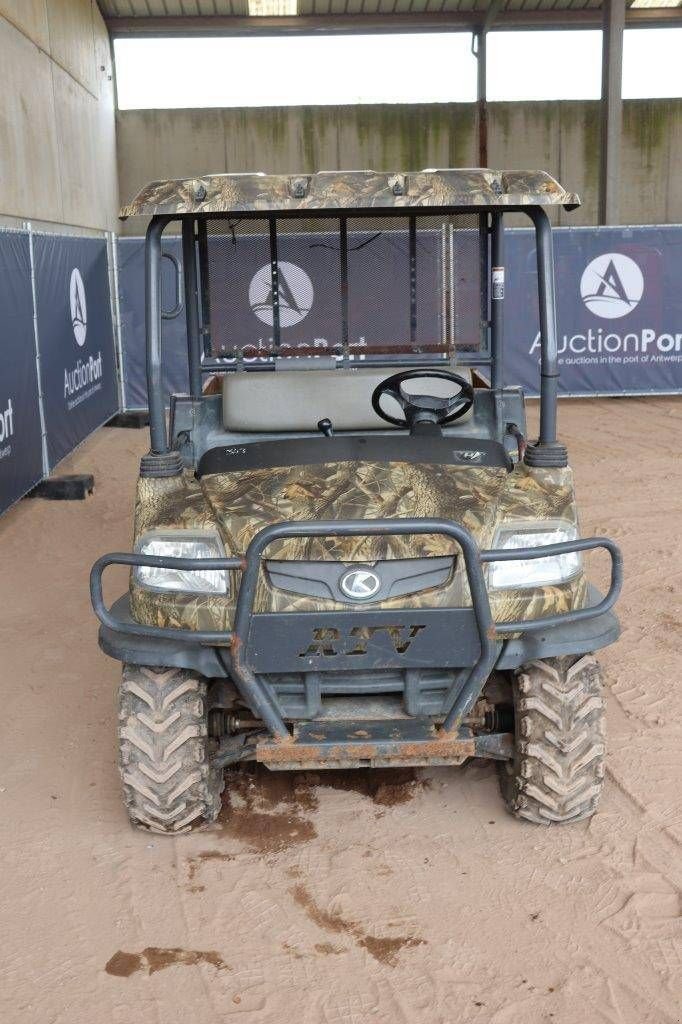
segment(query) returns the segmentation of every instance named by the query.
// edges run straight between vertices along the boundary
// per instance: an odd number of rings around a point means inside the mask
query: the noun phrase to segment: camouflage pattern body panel
[[[571,210],[580,204],[579,196],[564,190],[560,184],[544,171],[500,171],[483,168],[380,173],[371,171],[325,172],[309,175],[223,174],[192,178],[152,182],[144,187],[130,203],[122,208],[119,216],[229,213],[395,209],[415,207],[440,208],[559,205]]]
[[[508,475],[504,468],[481,469],[437,464],[418,464],[403,462],[357,462],[350,461],[269,469],[250,470],[204,476],[201,482],[232,551],[243,552],[257,531],[274,522],[317,519],[326,520],[420,517],[453,518],[453,510],[457,510],[457,520],[477,534],[483,529]],[[373,537],[333,537],[290,539],[273,544],[268,557],[287,559],[354,561],[368,562],[388,558],[408,558],[451,554],[457,549],[453,541],[441,536],[417,535],[413,537],[380,535]]]
[[[571,468],[531,468],[520,462],[508,477],[497,508],[495,518],[496,529],[512,524],[530,526],[537,521],[558,520],[579,527],[574,488],[573,474]],[[587,581],[581,573],[565,584],[521,590],[489,590],[491,610],[495,621],[512,621],[525,618],[538,618],[552,614],[559,614],[585,605],[587,597]],[[480,547],[493,546],[494,535],[482,543]]]
[[[142,536],[152,530],[211,530],[220,534],[213,511],[207,501],[199,483],[191,472],[184,472],[181,476],[168,478],[139,478],[136,497],[134,531],[136,545]],[[173,593],[165,594],[147,590],[139,586],[131,573],[130,586],[132,615],[140,622],[151,625],[192,629],[229,629],[232,605],[222,596]]]
[[[345,462],[208,475],[198,482],[189,471],[179,478],[139,480],[135,522],[136,541],[148,530],[215,529],[221,536],[228,554],[242,554],[257,531],[274,522],[317,519],[432,517],[451,519],[469,528],[481,548],[492,547],[497,529],[504,524],[528,525],[546,519],[577,524],[571,469],[532,469],[520,463],[510,475],[504,469],[401,463]],[[307,538],[283,540],[270,546],[267,558],[351,563],[457,554],[457,545],[444,536],[416,535],[412,537]],[[132,612],[141,623],[197,629],[229,629],[239,578],[234,572],[230,597],[154,593],[144,590],[131,580]],[[565,584],[521,590],[490,590],[492,614],[499,622],[556,613],[583,606],[587,587],[582,574]],[[468,606],[471,602],[461,556],[446,585],[409,596],[370,604],[371,609]],[[256,595],[255,611],[290,611],[349,610],[349,605],[330,600],[300,596],[273,587],[262,571]]]

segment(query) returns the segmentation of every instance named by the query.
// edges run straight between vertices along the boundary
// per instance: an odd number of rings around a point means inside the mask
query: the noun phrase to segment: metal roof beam
[[[323,16],[256,17],[212,16],[113,17],[104,19],[112,36],[267,36],[290,35],[402,33],[469,31],[481,28],[486,18],[486,10],[440,14],[335,15]],[[494,30],[535,29],[599,29],[602,24],[602,8],[579,10],[500,10],[495,14]],[[626,11],[625,25],[629,27],[669,27],[682,26],[682,8],[631,8]]]
[[[619,211],[621,168],[622,100],[622,76],[623,42],[625,19],[625,0],[605,0],[603,9],[602,82],[601,109],[601,150],[599,196],[599,224],[604,225],[619,224]]]
[[[479,166],[484,167],[488,166],[488,119],[487,96],[487,34],[499,13],[503,0],[488,0],[488,6],[483,21],[475,28],[472,38],[472,50],[477,60],[477,112],[479,143]]]

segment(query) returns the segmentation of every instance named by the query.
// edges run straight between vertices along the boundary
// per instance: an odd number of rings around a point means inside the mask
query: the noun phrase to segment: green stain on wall
[[[596,188],[598,185],[601,161],[601,138],[600,105],[597,101],[582,104],[583,138],[583,148],[582,155],[585,168],[585,179]]]
[[[643,168],[652,169],[656,163],[656,156],[665,143],[665,139],[674,131],[682,113],[682,102],[678,100],[646,100],[633,100],[624,104],[623,115],[623,135],[629,140],[630,144],[640,155]]]
[[[269,164],[258,169],[269,169],[270,161],[277,158],[282,150],[299,154],[295,170],[310,173],[322,168],[329,169],[331,138],[338,140],[338,162],[341,169],[371,168],[377,170],[420,169],[426,166],[469,166],[474,158],[475,108],[470,104],[417,105],[360,105],[356,107],[324,107],[272,108],[235,112],[240,130],[253,133],[257,140],[257,147]]]
[[[559,170],[550,166],[552,154],[555,150],[552,139],[557,130],[557,104],[540,101],[520,103],[504,101],[488,103],[488,148],[490,153],[505,153],[508,148],[516,156],[504,157],[498,162],[505,168],[514,167],[532,169],[543,169],[555,174]],[[519,158],[519,151],[525,155]]]
[[[240,108],[234,112],[238,117],[239,129],[247,143],[251,136],[256,142],[251,147],[260,154],[276,154],[274,158],[280,165],[282,152],[286,147],[286,140],[290,129],[287,108],[263,108],[256,111],[249,108]],[[273,160],[268,166],[248,168],[248,170],[256,170],[271,171],[275,165]]]
[[[510,103],[498,102],[488,104],[489,114],[489,136],[491,136],[493,130],[501,134],[503,143],[506,145],[509,140],[511,132],[511,120],[512,110],[515,105]],[[491,122],[494,117],[494,124]]]
[[[411,170],[437,166],[466,167],[477,163],[478,141],[476,104],[446,104],[322,106],[117,112],[119,169],[122,197],[132,196],[143,182],[223,169],[213,165],[224,133],[225,162],[230,171],[311,172],[319,170],[370,168],[380,171]],[[583,192],[588,206],[575,218],[584,224],[594,220],[600,167],[600,110],[598,101],[489,103],[489,130],[491,161],[503,167],[539,167],[566,179],[562,184]],[[656,210],[664,211],[668,222],[682,221],[679,193],[668,178],[682,162],[682,98],[624,101],[622,146],[624,218],[632,224],[652,215],[651,188],[657,193]],[[548,166],[557,152],[558,141],[561,167]],[[131,232],[136,226],[128,223],[123,232]]]
[[[420,104],[413,107],[393,106],[363,106],[353,109],[344,108],[344,120],[347,133],[355,131],[362,167],[368,167],[378,171],[398,169],[410,169],[421,167],[429,152],[440,143],[442,132],[438,119],[428,115],[426,108]]]

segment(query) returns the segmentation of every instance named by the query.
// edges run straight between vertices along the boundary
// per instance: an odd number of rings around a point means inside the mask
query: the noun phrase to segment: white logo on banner
[[[308,314],[313,304],[314,290],[310,277],[302,268],[288,261],[278,261],[279,322],[282,328],[291,327],[301,322]],[[249,303],[254,314],[263,322],[270,326],[274,326],[273,297],[271,267],[269,263],[259,269],[253,277],[249,287]]]
[[[580,293],[585,304],[591,312],[602,318],[612,319],[622,317],[634,310],[641,300],[644,288],[644,279],[641,269],[633,259],[621,253],[606,253],[597,257],[590,262],[583,273],[580,284]]]
[[[69,412],[102,389],[103,367],[102,354],[99,350],[96,357],[92,355],[84,357],[85,361],[79,357],[72,369],[64,368],[64,398]],[[73,268],[71,275],[69,292],[72,327],[77,346],[81,347],[85,344],[87,329],[87,310],[85,288],[79,268]]]
[[[87,328],[87,309],[84,283],[79,268],[73,268],[70,280],[70,305],[72,325],[76,342],[81,348],[85,343]]]

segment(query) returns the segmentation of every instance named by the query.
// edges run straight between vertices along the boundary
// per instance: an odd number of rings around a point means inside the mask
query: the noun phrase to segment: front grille
[[[376,604],[393,598],[411,595],[446,585],[451,579],[455,563],[454,557],[412,559],[389,559],[370,564],[360,563],[342,563],[331,561],[287,561],[269,560],[265,563],[269,581],[273,587],[297,595],[338,602],[351,606]]]

